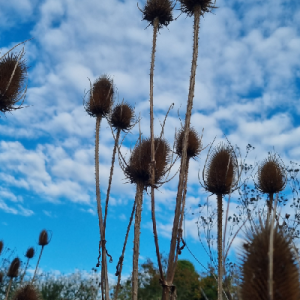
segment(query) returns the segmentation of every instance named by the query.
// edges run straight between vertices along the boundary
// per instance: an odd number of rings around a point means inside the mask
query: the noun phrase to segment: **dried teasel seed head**
[[[198,156],[201,151],[201,140],[198,134],[194,128],[190,128],[188,137],[188,141],[187,154],[188,158],[194,157]],[[180,157],[182,156],[183,144],[184,132],[184,128],[182,128],[178,133],[176,139],[176,152]]]
[[[1,255],[4,245],[3,241],[0,241],[0,255]]]
[[[256,232],[248,233],[248,247],[244,247],[242,258],[242,266],[241,273],[242,277],[241,292],[241,298],[244,300],[251,300],[255,299],[260,300],[269,300],[269,260],[270,225],[265,225],[261,224],[261,227],[256,230]],[[296,258],[291,243],[290,237],[279,228],[278,225],[274,227],[273,260],[273,300],[286,299],[293,300],[300,299],[299,286],[299,278],[298,267],[296,263]]]
[[[275,154],[270,154],[268,158],[264,160],[258,168],[258,180],[256,185],[259,190],[264,193],[270,194],[271,193],[278,193],[284,189],[287,181],[285,170],[283,164]]]
[[[26,253],[25,256],[29,259],[33,258],[33,257],[35,253],[35,251],[33,247],[29,248],[28,248]]]
[[[21,287],[17,289],[12,298],[12,300],[40,300],[42,299],[38,291],[33,285],[29,284],[26,285]]]
[[[16,54],[9,53],[0,60],[0,111],[4,113],[19,109],[23,107],[19,106],[15,107],[14,105],[25,97],[26,87],[25,83],[27,76],[27,67],[24,59],[23,58],[23,54],[18,55]]]
[[[151,139],[143,139],[133,150],[128,165],[125,170],[126,177],[130,179],[131,183],[135,183],[137,184],[142,183],[146,187],[151,185],[150,181],[151,175],[150,171],[151,157]],[[169,159],[170,148],[167,142],[163,139],[159,138],[154,138],[155,156],[155,162],[156,160],[155,169],[155,183],[157,184],[165,174],[167,170]]]
[[[116,128],[116,129],[125,131],[130,129],[132,125],[132,122],[135,116],[132,108],[129,104],[125,103],[121,103],[121,104],[116,105],[113,109],[112,113],[110,117],[110,121],[112,125],[112,127]]]
[[[187,15],[191,16],[193,15],[196,8],[200,6],[201,10],[200,14],[202,15],[207,12],[211,12],[213,8],[217,8],[214,6],[214,2],[216,1],[208,0],[179,0],[181,5],[181,8],[180,8],[183,13],[187,13]]]
[[[90,92],[89,100],[85,102],[85,109],[90,116],[95,117],[106,117],[109,113],[113,104],[113,100],[115,92],[115,88],[113,82],[107,75],[103,75],[94,82]]]
[[[39,236],[39,240],[38,244],[42,246],[48,245],[50,241],[48,236],[48,232],[46,230],[42,230]]]
[[[154,21],[156,17],[158,20],[158,28],[162,28],[164,26],[168,26],[169,24],[173,19],[172,13],[173,5],[172,1],[168,0],[147,0],[146,4],[142,12],[143,12],[143,20],[149,21],[151,25],[154,26]]]
[[[19,258],[15,258],[11,263],[8,271],[7,276],[11,278],[14,278],[18,276],[18,272],[20,265],[20,260]]]
[[[229,194],[231,192],[232,188],[236,186],[237,182],[238,162],[235,153],[230,145],[226,145],[222,143],[214,149],[209,159],[207,167],[205,171],[205,180],[204,182],[206,190],[214,194],[219,195]]]

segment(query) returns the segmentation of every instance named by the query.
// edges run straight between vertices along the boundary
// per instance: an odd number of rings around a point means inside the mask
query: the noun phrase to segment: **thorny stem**
[[[29,263],[29,257],[27,260],[26,266],[24,270],[23,274],[20,281],[20,284],[22,284],[24,277],[26,273],[27,268]]]
[[[9,299],[8,298],[9,293],[12,283],[13,278],[10,278],[9,285],[8,286],[6,295],[5,300]]]
[[[187,158],[187,150],[188,136],[193,103],[195,84],[196,69],[197,65],[198,49],[198,43],[199,27],[201,10],[201,6],[197,6],[194,10],[194,26],[193,49],[193,56],[191,70],[190,82],[188,98],[184,129],[183,146],[178,187],[178,190],[176,200],[175,214],[173,223],[171,243],[170,247],[168,263],[167,276],[167,284],[169,285],[173,284],[170,281],[174,275],[173,274],[176,268],[176,263],[174,260],[176,246],[176,242],[178,234],[180,213],[183,194],[184,184],[185,171]],[[168,300],[169,290],[168,286],[164,286],[163,291],[162,300]]]
[[[143,190],[144,186],[142,182],[137,184],[136,196],[135,200],[136,204],[135,222],[134,229],[134,238],[133,257],[133,261],[132,282],[132,300],[138,300],[138,264],[139,254],[140,236],[140,232],[141,214],[142,210],[143,194]]]
[[[100,236],[102,249],[102,258],[101,281],[101,287],[102,299],[109,300],[109,290],[107,272],[106,250],[104,236],[105,238],[105,233],[103,225],[102,213],[101,198],[100,194],[99,165],[99,138],[101,118],[100,116],[97,116],[96,121],[96,126],[95,149],[95,166],[96,188],[97,209],[99,221]]]
[[[38,259],[38,260],[34,274],[32,279],[31,283],[33,283],[37,272],[38,267],[42,254],[44,247],[43,245]]]
[[[222,262],[223,262],[222,255],[222,216],[223,212],[222,203],[222,194],[218,194],[217,197],[217,204],[218,222],[218,226],[217,224],[218,230],[218,234],[217,232],[218,240],[218,300],[222,300],[222,275],[223,271]]]
[[[150,127],[151,149],[151,206],[152,218],[153,230],[156,252],[161,280],[164,281],[164,278],[162,266],[159,249],[158,239],[156,226],[155,207],[155,200],[154,196],[155,196],[154,190],[155,178],[155,156],[154,133],[154,127],[153,122],[154,124],[153,107],[153,87],[154,65],[155,59],[156,43],[159,20],[157,16],[154,21],[153,30],[153,44],[151,57],[150,80]]]
[[[121,276],[122,272],[123,262],[126,246],[129,234],[129,233],[131,226],[134,214],[136,207],[136,201],[134,201],[133,209],[132,210],[129,223],[127,229],[127,230],[123,247],[122,254],[119,261],[120,261],[119,272],[118,276],[118,280],[115,293],[114,300],[117,300],[119,290],[120,286]]]

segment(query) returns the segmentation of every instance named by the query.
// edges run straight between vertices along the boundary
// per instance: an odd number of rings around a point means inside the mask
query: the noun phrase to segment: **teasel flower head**
[[[218,195],[222,195],[229,194],[237,186],[239,178],[239,171],[237,158],[235,153],[230,144],[227,145],[222,143],[216,146],[208,158],[208,165],[204,167],[203,172],[203,176],[204,188],[208,191],[214,194]]]
[[[113,128],[124,131],[125,132],[131,129],[133,125],[133,121],[135,118],[135,116],[133,108],[127,103],[123,103],[116,105],[113,109],[111,114],[109,118],[109,120]]]
[[[27,68],[25,60],[23,59],[24,55],[22,51],[19,55],[11,53],[9,53],[3,57],[0,61],[0,111],[3,113],[10,112],[22,108],[21,106],[15,106],[18,102],[24,99],[26,92],[26,86],[25,82],[27,77]]]
[[[0,255],[1,255],[3,248],[4,244],[3,241],[0,241]]]
[[[91,87],[89,94],[89,100],[84,103],[85,109],[90,116],[95,117],[106,117],[109,113],[113,104],[113,102],[115,91],[115,87],[111,78],[107,75],[103,75],[96,80]]]
[[[150,181],[151,177],[150,169],[151,165],[151,138],[141,140],[135,147],[132,152],[129,162],[124,171],[126,176],[131,182],[137,184],[142,183],[146,187],[151,185]],[[155,184],[159,184],[162,177],[166,174],[168,165],[170,160],[170,148],[168,144],[164,139],[160,138],[154,138],[155,156]]]
[[[284,166],[276,154],[269,154],[268,158],[264,160],[258,168],[258,180],[256,184],[257,189],[264,193],[270,194],[277,193],[281,191],[285,188],[287,182],[287,178]]]
[[[157,17],[158,21],[158,28],[162,28],[164,26],[168,26],[171,21],[173,21],[172,11],[174,6],[171,0],[147,0],[146,4],[143,10],[142,9],[143,16],[143,20],[149,21],[151,25],[154,26],[154,21]]]
[[[255,299],[260,300],[269,300],[269,290],[268,286],[269,274],[269,253],[270,249],[269,245],[270,239],[271,226],[275,226],[268,224],[269,225],[262,224],[253,232],[248,233],[247,241],[244,245],[244,249],[242,257],[241,276],[242,274],[241,297],[244,300],[251,300]],[[292,248],[291,239],[277,224],[274,228],[273,251],[273,300],[286,299],[293,300],[300,299],[299,286],[299,278],[298,267],[296,261],[295,253]]]
[[[184,14],[185,12],[188,16],[192,16],[194,14],[195,8],[200,7],[201,9],[201,15],[202,15],[207,12],[211,12],[213,10],[211,9],[218,8],[214,6],[215,1],[209,0],[179,0],[181,5],[180,11],[181,10]]]
[[[19,258],[15,258],[11,263],[7,273],[7,276],[11,278],[14,278],[18,276],[18,272],[20,265],[20,260]]]
[[[26,284],[26,285],[21,287],[17,289],[12,298],[12,300],[42,300],[42,299],[39,292],[38,291],[34,286],[30,284]]]
[[[193,158],[199,155],[201,151],[202,147],[201,143],[201,139],[198,134],[194,128],[190,128],[188,136],[188,140],[187,153],[188,158]],[[184,132],[184,128],[183,128],[177,133],[176,140],[176,155],[177,153],[180,157],[182,156],[183,144]]]
[[[44,247],[44,246],[49,244],[50,241],[48,233],[46,230],[42,230],[39,236],[39,241],[38,243],[39,245]]]
[[[27,249],[25,256],[29,259],[33,258],[33,257],[35,253],[35,251],[33,247],[31,247]]]

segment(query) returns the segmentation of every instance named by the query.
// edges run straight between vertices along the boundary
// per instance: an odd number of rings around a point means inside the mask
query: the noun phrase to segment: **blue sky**
[[[13,0],[0,3],[0,47],[2,53],[21,41],[34,37],[26,46],[26,59],[30,66],[27,96],[25,102],[28,107],[0,118],[0,180],[0,237],[8,247],[14,248],[21,257],[28,247],[37,245],[39,232],[44,228],[52,231],[53,237],[50,245],[46,247],[40,266],[45,271],[71,272],[77,269],[90,270],[97,263],[99,234],[96,210],[94,174],[94,143],[95,121],[87,115],[82,104],[84,91],[89,89],[88,77],[92,80],[105,73],[111,75],[118,90],[117,100],[124,99],[135,107],[136,114],[142,116],[141,131],[145,137],[149,137],[149,76],[152,27],[147,28],[135,0],[86,1],[68,0]],[[204,127],[203,144],[207,145],[216,137],[216,143],[224,139],[224,132],[231,143],[240,147],[243,157],[248,143],[256,147],[248,159],[248,163],[263,160],[274,147],[287,165],[290,160],[299,161],[300,154],[299,100],[300,96],[300,4],[296,1],[270,0],[260,1],[222,0],[215,4],[220,8],[200,19],[199,53],[192,123],[200,134]],[[176,104],[166,122],[165,137],[173,145],[175,129],[180,127],[178,109],[182,120],[185,113],[192,53],[192,19],[182,15],[158,34],[154,86],[155,134],[160,133],[160,124],[171,103]],[[123,173],[116,162],[108,218],[107,247],[115,262],[109,265],[109,272],[113,274],[120,254],[136,188],[127,182]],[[198,182],[198,170],[202,170],[207,152],[206,148],[190,166],[187,204],[186,237],[188,244],[196,256],[205,263],[208,259],[199,242],[196,223],[198,215],[192,215],[200,202],[206,202],[208,195]],[[156,192],[159,239],[162,252],[168,252],[178,178],[177,176]],[[106,192],[113,142],[110,130],[105,120],[101,125],[100,142],[100,182],[103,201]],[[149,257],[155,260],[149,198],[145,193],[142,219],[141,260]],[[126,137],[122,150],[128,157],[138,135],[138,126]],[[128,243],[124,265],[124,274],[130,274],[132,262],[132,234]],[[194,259],[185,250],[181,258]],[[237,248],[242,238],[240,234],[233,245]],[[209,203],[215,208],[215,197],[209,197]],[[174,10],[174,17],[178,16],[180,11]],[[142,8],[146,1],[139,1]],[[233,204],[231,214],[236,210]],[[178,165],[173,168],[173,175]]]

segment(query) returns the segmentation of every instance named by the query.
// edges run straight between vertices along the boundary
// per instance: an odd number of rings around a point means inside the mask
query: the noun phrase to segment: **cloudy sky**
[[[52,231],[52,241],[45,249],[40,266],[45,271],[57,270],[66,273],[79,269],[90,270],[97,263],[99,236],[95,197],[94,152],[95,119],[88,116],[82,105],[84,94],[89,88],[89,78],[93,81],[104,73],[112,77],[117,88],[116,102],[126,101],[135,107],[136,114],[141,116],[141,130],[144,137],[149,137],[149,86],[150,54],[152,42],[152,28],[143,20],[135,0],[86,1],[70,0],[0,0],[0,47],[2,53],[21,41],[34,37],[25,47],[27,62],[29,66],[27,96],[24,104],[28,107],[6,115],[0,115],[0,141],[0,239],[21,257],[29,246],[37,246],[39,232],[44,228]],[[224,139],[224,133],[232,144],[240,146],[242,158],[246,155],[246,147],[249,143],[255,147],[247,159],[249,164],[264,159],[270,150],[278,152],[285,163],[300,160],[300,129],[299,124],[300,74],[300,4],[294,0],[266,0],[262,1],[220,0],[215,3],[219,8],[200,19],[199,53],[192,121],[192,125],[201,134],[204,127],[202,144],[206,146],[216,137],[215,144]],[[174,9],[174,21],[158,34],[154,86],[155,134],[159,134],[164,117],[170,105],[175,103],[166,122],[165,138],[173,145],[175,128],[180,128],[180,120],[184,120],[192,55],[193,20]],[[115,261],[108,266],[112,275],[119,257],[135,193],[135,186],[128,183],[117,161],[113,180],[108,219],[107,246]],[[206,264],[208,258],[200,244],[196,222],[198,218],[197,205],[207,201],[215,208],[215,198],[206,193],[198,182],[198,171],[202,172],[208,149],[207,147],[190,167],[185,232],[186,240],[196,257]],[[178,178],[176,177],[156,192],[159,239],[162,252],[168,252]],[[100,180],[102,199],[105,199],[113,142],[108,122],[102,121],[100,137]],[[155,259],[149,197],[145,192],[141,234],[141,261],[148,257]],[[137,125],[126,137],[122,149],[127,158],[138,137],[139,130]],[[132,235],[130,235],[124,263],[124,274],[130,274],[132,261]],[[181,257],[194,260],[187,250]],[[145,4],[145,0],[138,2],[141,9]],[[234,212],[236,206],[234,202],[229,211]],[[170,173],[175,174],[178,163]]]

